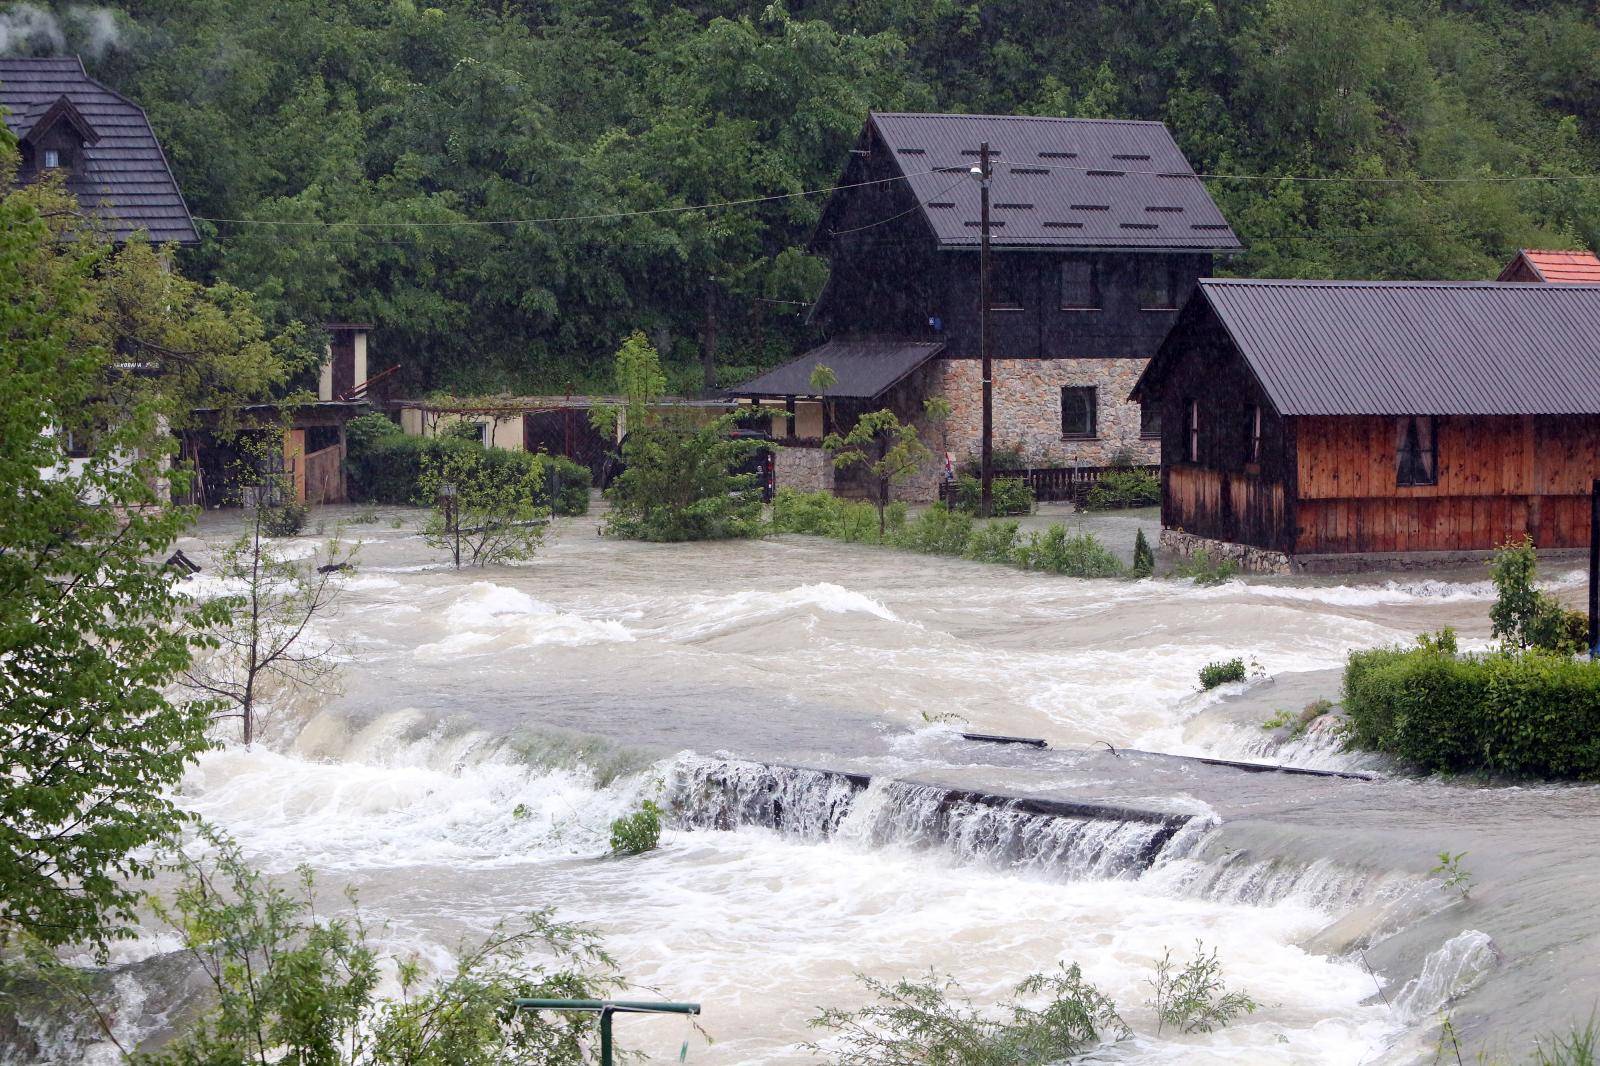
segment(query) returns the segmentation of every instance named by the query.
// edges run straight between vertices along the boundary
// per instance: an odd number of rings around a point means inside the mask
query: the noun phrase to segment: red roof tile
[[[1501,275],[1501,280],[1509,280],[1508,276],[1520,261],[1526,263],[1541,280],[1550,283],[1600,283],[1600,257],[1589,251],[1543,250],[1523,249]]]

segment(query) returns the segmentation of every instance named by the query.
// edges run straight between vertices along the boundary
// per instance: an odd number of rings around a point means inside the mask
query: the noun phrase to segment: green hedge
[[[1483,770],[1507,775],[1600,780],[1600,664],[1540,651],[1457,656],[1449,642],[1427,642],[1415,649],[1385,649],[1351,654],[1344,678],[1344,705],[1354,746],[1387,752],[1429,771]]]
[[[1007,516],[1033,513],[1036,501],[1031,487],[1026,480],[1020,478],[996,477],[991,481],[991,495],[992,513],[996,516]],[[954,487],[953,502],[955,509],[975,516],[981,508],[981,479],[963,473],[957,479]]]
[[[1160,478],[1146,470],[1132,468],[1107,471],[1086,495],[1084,505],[1086,510],[1096,510],[1153,506],[1161,502]]]
[[[1074,534],[1058,524],[1023,537],[1015,520],[980,524],[965,514],[936,503],[908,522],[903,502],[889,505],[885,535],[879,537],[876,510],[868,503],[840,499],[829,493],[803,493],[780,488],[774,502],[771,525],[774,532],[813,534],[851,542],[881,544],[931,554],[959,556],[976,561],[1008,564],[1031,570],[1081,577],[1116,577],[1124,571],[1118,558],[1089,534]]]
[[[425,457],[439,459],[451,451],[482,451],[491,470],[505,467],[530,469],[538,462],[544,462],[547,497],[554,496],[553,510],[556,515],[580,515],[588,512],[591,477],[588,468],[562,456],[535,455],[496,448],[485,448],[477,442],[453,437],[428,438],[408,436],[382,415],[368,415],[352,420],[347,429],[348,452],[346,466],[352,498],[366,502],[397,505],[425,505],[432,502],[421,498],[420,481]]]

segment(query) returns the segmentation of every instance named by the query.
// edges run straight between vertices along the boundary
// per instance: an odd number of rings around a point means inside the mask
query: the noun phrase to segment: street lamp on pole
[[[981,479],[980,515],[987,518],[992,512],[992,450],[993,428],[992,397],[992,345],[991,322],[990,188],[992,171],[989,143],[985,140],[980,147],[980,164],[971,168],[971,174],[980,184],[980,274],[979,299],[982,406],[980,475]]]

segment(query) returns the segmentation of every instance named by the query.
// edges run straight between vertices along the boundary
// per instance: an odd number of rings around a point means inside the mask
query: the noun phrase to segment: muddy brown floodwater
[[[1451,1016],[1467,1057],[1482,1049],[1518,1062],[1536,1034],[1586,1020],[1600,995],[1596,907],[1600,790],[1588,787],[1490,787],[1409,778],[1315,737],[1275,748],[1261,721],[1336,691],[1345,654],[1451,624],[1469,644],[1486,642],[1489,588],[1481,572],[1308,580],[1255,578],[1202,589],[1183,581],[1087,581],[790,536],[745,543],[653,546],[600,539],[594,517],[562,522],[535,562],[513,568],[452,572],[415,536],[416,512],[390,512],[346,532],[362,539],[360,572],[343,580],[342,608],[315,632],[343,662],[341,694],[273,707],[264,744],[209,753],[184,785],[184,803],[234,834],[254,860],[275,873],[308,863],[326,885],[353,884],[390,945],[446,969],[456,943],[517,912],[544,905],[600,929],[639,994],[702,1002],[711,1043],[690,1035],[688,1062],[730,1064],[811,1062],[807,1021],[822,1006],[861,1003],[857,972],[887,979],[938,970],[989,1002],[1025,975],[1071,960],[1120,1004],[1137,1035],[1089,1056],[1102,1063],[1382,1063],[1432,1060],[1440,1017]],[[1164,948],[1186,955],[1197,938],[1219,951],[1228,981],[1263,1004],[1257,1013],[1213,1034],[1155,1035],[1147,981]],[[675,819],[658,852],[627,860],[606,857],[608,823],[649,795],[663,798]],[[653,1061],[675,1061],[686,1034],[675,1020],[625,1019],[622,1038]],[[1260,666],[1252,681],[1200,694],[1197,669],[1236,654]],[[1248,772],[1193,760],[1198,756],[1371,773],[1371,779]],[[1427,877],[1437,852],[1464,852],[1474,885],[1464,900]],[[238,520],[210,515],[185,549],[202,563]],[[1097,520],[1097,532],[1125,554],[1145,513]],[[1043,737],[1049,749],[995,746],[961,739],[961,730]],[[129,1037],[159,1024],[155,1001],[124,1013]],[[1582,596],[1580,577],[1558,567],[1545,575],[1564,599]],[[325,508],[325,523],[356,512]]]

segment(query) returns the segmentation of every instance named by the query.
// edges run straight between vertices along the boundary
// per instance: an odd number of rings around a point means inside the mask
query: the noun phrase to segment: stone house
[[[904,418],[920,418],[927,398],[946,397],[953,413],[942,427],[923,426],[924,441],[959,465],[981,449],[980,187],[972,172],[985,142],[991,151],[991,308],[995,448],[1016,447],[1034,467],[1096,466],[1121,453],[1149,465],[1159,458],[1159,426],[1127,396],[1199,278],[1210,274],[1215,254],[1238,249],[1239,242],[1161,122],[1011,116],[872,113],[819,220],[810,248],[830,260],[830,277],[809,319],[824,342],[791,362],[730,390],[731,396],[785,408],[772,433],[790,444],[778,461],[780,482],[806,488],[833,487],[833,477],[817,442],[834,420],[847,425],[862,412],[889,406]],[[940,455],[903,495],[931,499],[945,461]],[[822,391],[810,386],[812,369],[821,363],[834,371],[835,383]]]

